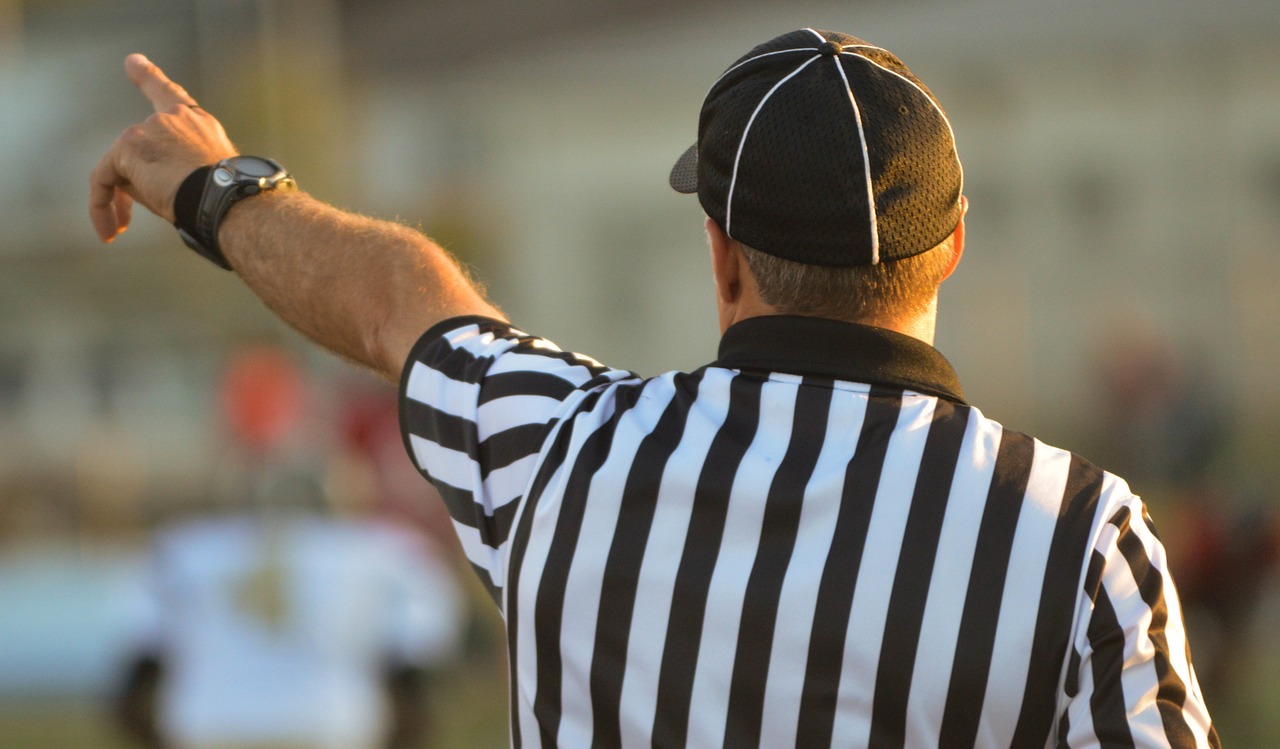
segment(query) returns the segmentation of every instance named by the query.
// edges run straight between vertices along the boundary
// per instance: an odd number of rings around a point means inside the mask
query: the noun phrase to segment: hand
[[[96,233],[103,242],[110,242],[129,226],[134,200],[171,224],[174,220],[173,204],[178,189],[184,179],[195,169],[238,154],[220,123],[201,108],[183,88],[169,80],[159,68],[141,54],[131,54],[125,60],[125,69],[129,77],[153,105],[155,112],[141,123],[129,127],[116,139],[90,175],[89,213]]]

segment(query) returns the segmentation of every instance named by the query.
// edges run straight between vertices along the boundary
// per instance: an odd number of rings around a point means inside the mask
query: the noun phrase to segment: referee
[[[967,403],[950,364],[932,347],[938,289],[963,253],[965,200],[951,126],[932,93],[890,52],[844,34],[801,28],[754,47],[716,79],[703,104],[696,143],[675,165],[671,186],[697,195],[705,211],[722,339],[717,360],[696,371],[648,378],[610,368],[511,326],[438,246],[411,229],[338,211],[297,190],[279,163],[237,154],[218,122],[141,55],[126,59],[127,71],[157,112],[121,135],[92,174],[90,210],[98,235],[108,242],[127,227],[133,199],[178,226],[187,245],[237,274],[282,318],[328,348],[399,381],[405,446],[448,505],[464,550],[506,617],[512,744],[524,747],[1194,747],[1219,745],[1192,668],[1178,597],[1149,516],[1124,481],[1071,454],[1000,426]]]

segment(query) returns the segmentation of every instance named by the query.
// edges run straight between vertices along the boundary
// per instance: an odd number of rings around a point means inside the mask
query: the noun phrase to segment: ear
[[[952,259],[942,277],[942,281],[949,277],[956,269],[964,252],[965,228],[964,218],[968,208],[968,202],[967,197],[961,195],[961,217],[952,235]]]
[[[740,253],[735,243],[712,218],[708,217],[704,223],[709,241],[713,276],[716,288],[718,302],[722,308],[734,305],[740,301],[742,290],[742,282],[740,264]]]

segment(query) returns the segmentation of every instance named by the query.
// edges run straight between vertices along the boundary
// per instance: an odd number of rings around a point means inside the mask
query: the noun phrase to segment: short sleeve
[[[590,389],[633,377],[632,373],[608,368],[591,358],[563,351],[545,339],[531,336],[501,321],[476,316],[447,320],[429,330],[412,350],[401,379],[400,418],[404,443],[415,466],[440,492],[467,557],[496,600],[504,584],[507,545],[518,510],[537,469],[544,446],[554,425],[571,412],[575,403]]]
[[[1179,600],[1168,569],[1165,551],[1141,500],[1129,494],[1104,508],[1105,522],[1098,527],[1084,579],[1082,605],[1064,685],[1065,708],[1059,718],[1058,747],[1167,747],[1175,749],[1220,746],[1195,675]]]

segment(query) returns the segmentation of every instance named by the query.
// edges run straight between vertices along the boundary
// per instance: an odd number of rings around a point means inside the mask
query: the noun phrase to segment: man
[[[503,610],[508,632],[513,744],[520,746],[1217,746],[1217,740],[1194,677],[1176,595],[1142,504],[1121,480],[1072,455],[1001,427],[965,404],[956,376],[932,344],[938,288],[963,253],[965,200],[950,125],[931,92],[891,53],[845,35],[802,28],[755,47],[717,79],[703,104],[697,144],[676,163],[671,183],[704,206],[722,337],[719,360],[697,371],[645,379],[561,350],[513,328],[438,247],[412,230],[338,212],[294,190],[268,189],[227,211],[226,184],[251,180],[253,189],[289,184],[274,162],[225,163],[217,180],[192,170],[236,154],[215,120],[143,58],[131,56],[126,67],[158,112],[120,137],[92,174],[91,212],[99,235],[108,242],[127,226],[132,198],[179,226],[197,251],[234,270],[283,318],[327,347],[400,381],[405,445],[448,504],[465,551]]]
[[[429,703],[436,675],[459,654],[465,610],[453,570],[420,533],[386,517],[369,455],[332,453],[342,471],[322,471],[297,457],[301,425],[309,408],[304,374],[284,351],[256,344],[236,353],[222,377],[224,427],[231,438],[225,453],[241,480],[201,512],[185,512],[156,530],[144,578],[132,598],[131,648],[115,707],[121,727],[148,746],[176,749],[404,749],[421,745],[433,730]],[[341,481],[354,472],[367,472],[366,480]]]
[[[417,747],[430,730],[426,691],[433,672],[456,654],[463,608],[451,572],[415,532],[383,521],[332,516],[320,512],[319,487],[293,480],[271,492],[270,508],[251,508],[187,519],[164,528],[154,540],[147,584],[136,600],[133,652],[115,708],[122,727],[149,746],[177,749],[364,749]]]

